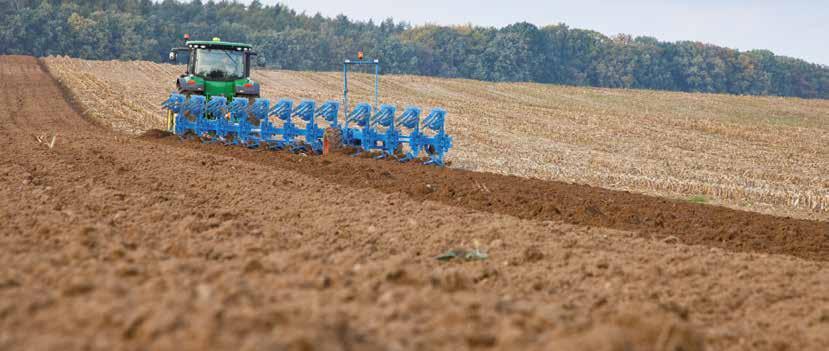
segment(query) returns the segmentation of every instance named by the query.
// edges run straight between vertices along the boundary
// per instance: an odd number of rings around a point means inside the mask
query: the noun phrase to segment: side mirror
[[[174,62],[176,62],[177,57],[176,52],[172,51],[169,54],[169,61]]]

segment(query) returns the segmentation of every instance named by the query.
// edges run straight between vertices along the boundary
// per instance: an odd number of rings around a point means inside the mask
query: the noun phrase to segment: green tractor
[[[329,100],[320,104],[311,99],[304,99],[297,103],[292,99],[284,98],[273,102],[260,96],[260,85],[250,79],[251,60],[256,54],[248,44],[225,42],[216,37],[211,41],[191,41],[185,36],[185,47],[172,49],[170,59],[175,62],[177,53],[186,51],[189,55],[186,72],[176,80],[176,89],[162,105],[167,111],[168,129],[183,139],[190,139],[256,148],[262,148],[319,154],[324,154],[341,147],[369,153],[378,158],[392,158],[403,162],[417,160],[442,167],[444,155],[452,145],[452,139],[444,129],[446,110],[436,107],[425,113],[419,107],[409,106],[399,112],[394,105],[379,103],[380,59],[364,59],[362,52],[358,52],[356,59],[343,59],[343,100]],[[350,107],[348,96],[348,68],[360,66],[374,68],[374,105],[362,102]]]
[[[250,79],[251,63],[257,55],[249,44],[222,41],[218,38],[214,38],[210,41],[191,41],[189,35],[184,35],[185,46],[172,49],[169,55],[170,62],[177,63],[179,53],[186,51],[188,60],[185,73],[177,78],[175,84],[176,92],[185,96],[196,95],[202,95],[209,99],[215,96],[223,96],[229,101],[238,98],[246,98],[252,104],[255,99],[260,97],[260,84]],[[171,110],[167,113],[167,124],[168,130],[173,131],[175,118]],[[258,66],[263,66],[262,61],[257,61]]]

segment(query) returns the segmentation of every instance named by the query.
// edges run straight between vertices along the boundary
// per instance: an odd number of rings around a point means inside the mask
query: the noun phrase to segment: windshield
[[[210,80],[234,80],[244,78],[244,61],[242,52],[238,51],[215,49],[198,49],[196,53],[195,74]]]

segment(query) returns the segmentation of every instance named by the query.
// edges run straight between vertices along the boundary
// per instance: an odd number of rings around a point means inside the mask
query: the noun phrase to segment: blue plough
[[[318,106],[314,100],[304,100],[295,105],[291,99],[283,99],[272,105],[268,99],[257,98],[251,105],[247,99],[234,99],[230,102],[224,96],[214,96],[208,99],[204,96],[196,95],[189,96],[173,93],[161,106],[174,114],[174,122],[171,131],[182,137],[195,136],[206,142],[213,142],[250,147],[261,147],[319,154],[324,152],[326,136],[336,134],[340,137],[328,139],[341,144],[333,147],[350,147],[362,152],[370,152],[381,158],[389,157],[405,162],[420,159],[424,155],[426,164],[443,166],[445,153],[452,147],[452,137],[445,132],[445,119],[447,112],[440,108],[434,108],[421,120],[421,109],[417,107],[408,107],[398,114],[395,106],[383,104],[377,108],[379,60],[357,61],[346,60],[344,66],[344,117],[339,119],[340,102],[331,100]],[[349,112],[348,106],[347,67],[356,64],[375,64],[375,104],[359,103]]]

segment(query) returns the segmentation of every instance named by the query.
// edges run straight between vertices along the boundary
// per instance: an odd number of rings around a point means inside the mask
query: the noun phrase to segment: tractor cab
[[[209,98],[215,96],[223,96],[230,100],[237,97],[243,97],[251,99],[260,97],[259,84],[250,79],[251,60],[257,55],[249,44],[229,42],[225,42],[218,38],[208,41],[189,40],[189,36],[185,35],[185,46],[172,49],[169,56],[171,62],[178,62],[178,54],[183,52],[187,53],[187,60],[186,71],[176,81],[176,89],[178,93],[188,95],[203,95]]]

